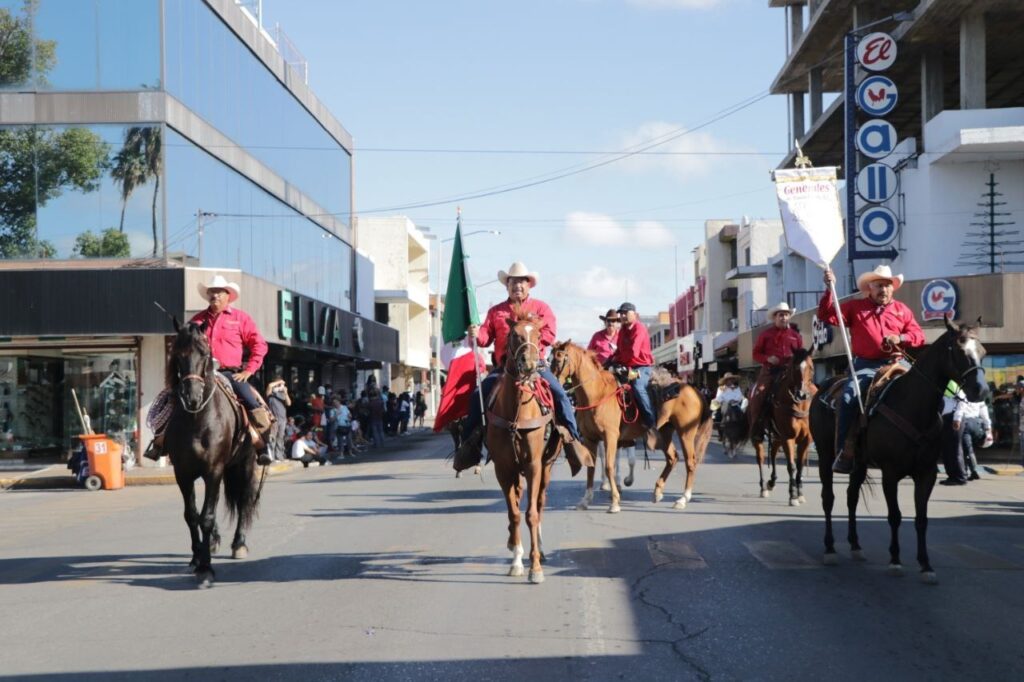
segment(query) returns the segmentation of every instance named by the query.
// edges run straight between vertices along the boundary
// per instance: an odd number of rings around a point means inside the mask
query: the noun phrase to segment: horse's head
[[[518,312],[506,318],[509,329],[506,345],[505,368],[508,373],[521,379],[528,377],[537,372],[541,359],[539,344],[541,330],[545,324],[544,318],[535,317],[532,313]]]
[[[578,363],[574,357],[573,348],[571,339],[564,342],[553,344],[550,362],[550,369],[559,382],[564,385],[569,381],[570,377],[577,373],[578,369]]]
[[[214,366],[209,344],[205,334],[205,325],[190,323],[180,327],[172,346],[167,368],[167,382],[177,393],[183,407],[190,412],[199,412],[212,387]]]
[[[979,402],[988,397],[989,389],[981,363],[987,352],[979,339],[978,330],[981,325],[980,316],[976,325],[956,324],[947,317],[944,319],[947,331],[935,344],[941,352],[939,360],[946,380],[951,380],[957,382],[970,402]]]

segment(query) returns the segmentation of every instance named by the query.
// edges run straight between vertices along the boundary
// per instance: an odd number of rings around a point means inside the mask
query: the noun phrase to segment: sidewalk
[[[75,480],[64,462],[40,467],[23,466],[18,468],[0,469],[0,490],[59,489],[83,489]],[[444,439],[447,444],[451,442],[447,434],[433,434],[428,425],[427,429],[410,430],[407,436],[386,437],[384,444],[379,450],[372,447],[333,466],[340,466],[348,463],[367,462],[385,455],[401,452],[422,443],[431,438]],[[153,465],[130,468],[125,473],[125,486],[176,485],[172,466],[160,467]],[[275,461],[266,468],[268,476],[280,475],[302,468],[301,462],[295,460]]]

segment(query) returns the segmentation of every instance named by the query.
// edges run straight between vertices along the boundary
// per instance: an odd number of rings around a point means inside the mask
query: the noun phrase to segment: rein
[[[618,384],[615,390],[607,395],[595,404],[582,406],[576,405],[574,409],[578,412],[593,410],[604,404],[613,398],[615,398],[622,413],[622,418],[625,423],[632,424],[636,422],[639,418],[639,407],[636,408],[632,419],[628,418],[627,413],[625,395],[626,391],[631,390],[630,384]],[[574,391],[583,387],[586,383],[591,383],[597,380],[606,378],[598,371],[598,376],[585,382],[578,380],[579,372],[578,367],[575,372],[570,372],[569,376],[577,375],[577,382],[576,386],[565,390]],[[563,363],[568,367],[568,362]]]
[[[183,382],[191,380],[198,381],[203,385],[206,396],[197,409],[193,410],[186,405],[184,397],[180,390],[177,392],[179,400],[183,409],[190,414],[197,414],[203,411],[212,399],[216,387],[207,391],[207,378],[193,373],[183,376],[179,376],[179,380]]]

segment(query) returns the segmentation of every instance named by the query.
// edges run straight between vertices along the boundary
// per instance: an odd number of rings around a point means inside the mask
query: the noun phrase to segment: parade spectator
[[[314,426],[321,426],[325,409],[325,404],[322,394],[318,392],[310,395],[308,405],[310,412],[311,424]],[[318,391],[324,391],[323,387],[319,387]]]
[[[984,401],[974,402],[960,400],[957,405],[953,415],[953,426],[959,432],[963,460],[970,472],[966,480],[979,480],[977,461],[974,450],[975,444],[985,447],[991,445],[993,438],[991,420],[988,408]]]
[[[327,449],[326,445],[319,443],[315,437],[311,428],[306,428],[293,443],[291,454],[292,459],[301,461],[306,469],[313,460],[317,461],[321,466],[325,465],[327,460],[325,454]]]
[[[424,421],[427,408],[427,404],[422,390],[418,390],[415,395],[414,416],[413,423],[414,429],[417,425],[421,428],[424,428]]]
[[[384,427],[385,405],[378,390],[372,389],[368,394],[368,415],[369,435],[375,447],[379,448],[384,444]]]
[[[285,448],[285,440],[287,424],[287,408],[292,404],[285,382],[279,374],[272,382],[267,385],[267,403],[274,418],[269,437],[269,452],[274,460],[283,460],[287,458],[287,452]]]
[[[338,413],[340,406],[340,400],[334,399],[326,406],[324,414],[325,430],[325,442],[330,450],[335,450],[335,442],[338,424],[337,419]]]
[[[403,391],[398,397],[398,431],[400,435],[406,435],[412,411],[412,398],[408,391]]]
[[[941,414],[942,424],[940,435],[940,450],[947,478],[938,482],[942,485],[951,486],[966,485],[967,477],[960,440],[960,435],[957,428],[954,424],[954,414],[957,408],[958,400],[964,397],[955,381],[949,381],[943,396],[943,402]]]
[[[385,401],[386,409],[385,413],[384,430],[385,434],[389,436],[397,436],[397,431],[399,419],[398,414],[397,396],[393,393],[388,395],[386,399],[382,397]]]

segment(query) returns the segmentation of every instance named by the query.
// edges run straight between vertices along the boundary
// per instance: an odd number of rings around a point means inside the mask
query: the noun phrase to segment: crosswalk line
[[[704,559],[690,543],[677,540],[665,539],[667,540],[648,540],[647,549],[653,563],[656,567],[668,566],[674,568],[688,570],[709,568]]]
[[[793,543],[784,541],[764,540],[766,541],[744,541],[743,543],[754,558],[767,568],[771,570],[780,570],[809,569],[820,568],[821,563],[815,560]]]
[[[965,544],[940,544],[931,546],[929,549],[939,554],[951,557],[966,568],[982,570],[1022,570],[1021,565],[994,554],[976,548]]]

